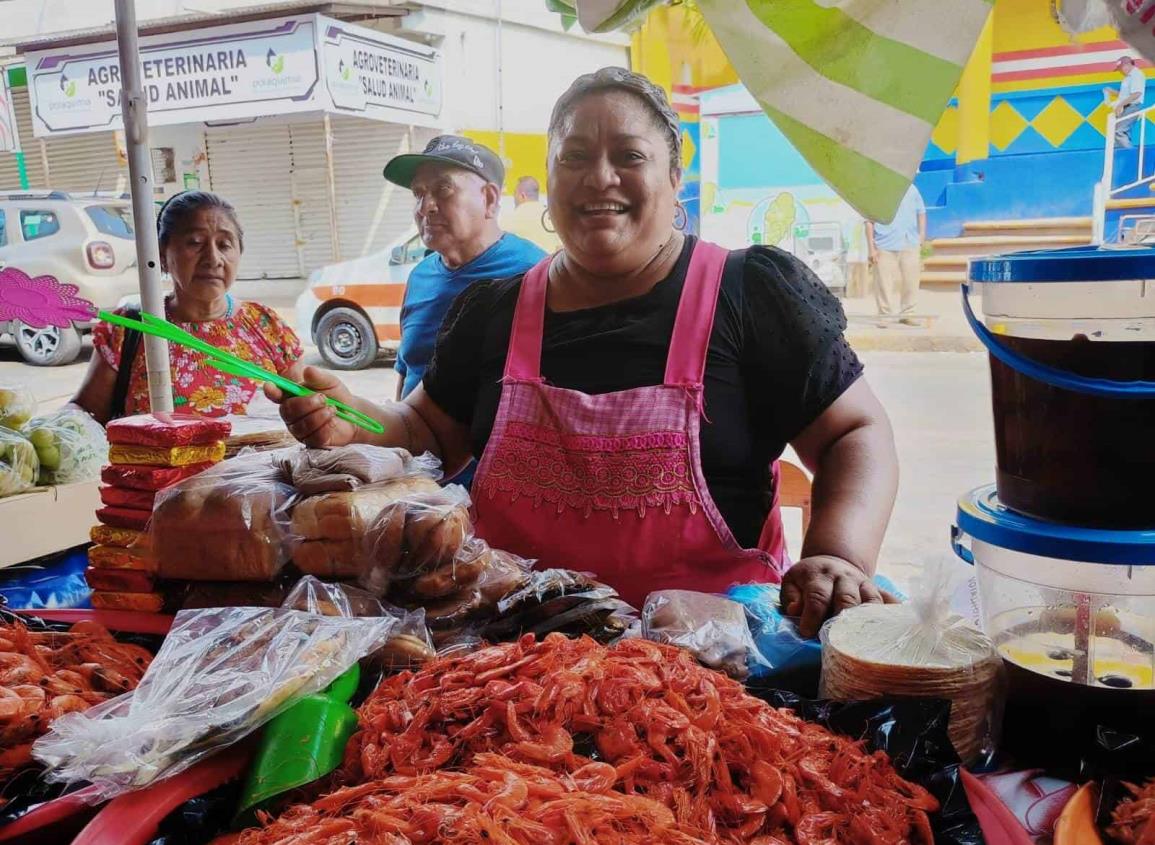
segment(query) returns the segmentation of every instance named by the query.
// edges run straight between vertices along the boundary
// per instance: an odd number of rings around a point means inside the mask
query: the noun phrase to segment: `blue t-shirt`
[[[402,397],[407,396],[419,385],[432,359],[438,333],[450,306],[456,297],[473,282],[506,278],[525,273],[547,255],[543,250],[529,241],[516,235],[505,233],[499,240],[470,262],[454,270],[447,268],[439,254],[430,254],[415,267],[409,276],[400,318],[401,338],[395,368],[403,382]]]
[[[920,245],[918,221],[918,214],[927,212],[924,202],[916,187],[912,184],[903,198],[893,221],[888,224],[874,223],[874,240],[878,249],[890,252],[899,252]]]

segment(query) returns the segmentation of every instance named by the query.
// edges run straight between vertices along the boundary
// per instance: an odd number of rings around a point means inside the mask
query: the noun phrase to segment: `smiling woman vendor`
[[[678,120],[660,88],[630,71],[608,68],[579,78],[556,104],[549,126],[548,209],[564,248],[523,276],[474,284],[456,299],[439,337],[432,367],[406,402],[380,407],[354,397],[332,374],[307,367],[302,376],[308,385],[369,412],[384,424],[384,435],[373,435],[335,418],[319,396],[285,399],[269,388],[294,436],[315,447],[363,441],[434,452],[451,472],[474,456],[481,458],[473,488],[477,532],[493,545],[550,566],[593,572],[637,607],[651,590],[677,588],[723,593],[732,583],[780,581],[787,613],[803,615],[803,633],[813,633],[824,617],[856,604],[884,599],[870,580],[895,497],[898,464],[887,415],[862,377],[862,367],[842,335],[846,320],[839,304],[805,266],[785,252],[762,246],[731,252],[677,231],[681,144]],[[791,566],[784,547],[773,463],[790,443],[814,475],[812,520],[799,561]]]

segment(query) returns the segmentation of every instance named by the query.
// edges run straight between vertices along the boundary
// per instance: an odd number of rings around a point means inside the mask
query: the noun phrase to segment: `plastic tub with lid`
[[[971,261],[963,296],[964,310],[974,331],[990,352],[999,495],[1004,505],[1040,518],[1091,526],[1127,528],[1155,527],[1155,496],[1150,495],[1155,474],[1155,248],[1122,249],[1083,248],[1020,253]],[[968,288],[982,293],[983,321],[976,319],[967,296]]]
[[[1009,710],[1003,732],[1008,742],[1025,739],[1024,734],[1063,736],[1066,732],[1092,730],[1100,724],[1128,730],[1149,721],[1155,699],[1155,530],[1122,530],[1075,527],[1034,519],[1003,507],[993,485],[974,490],[959,500],[954,538],[955,551],[975,568],[983,626],[1004,659],[1010,680],[1009,700],[1025,706],[1024,724],[1017,724]]]

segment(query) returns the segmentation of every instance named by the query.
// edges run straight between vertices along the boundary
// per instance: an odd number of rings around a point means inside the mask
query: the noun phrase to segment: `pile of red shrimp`
[[[928,813],[937,810],[937,801],[921,787],[901,779],[884,753],[868,753],[857,743],[748,695],[740,684],[701,666],[682,649],[633,639],[608,648],[590,640],[551,635],[539,642],[530,636],[463,656],[436,660],[415,673],[403,673],[384,682],[360,708],[360,730],[350,741],[340,779],[348,788],[287,814],[300,838],[279,838],[251,832],[244,844],[283,842],[350,842],[352,830],[394,837],[364,840],[402,843],[435,842],[575,843],[676,841],[776,845],[783,843],[932,843]],[[371,826],[378,802],[410,814],[409,801],[422,804],[422,789],[449,789],[453,810],[431,810],[445,825],[414,815],[411,827]],[[621,833],[594,835],[578,811],[545,809],[558,788],[533,785],[545,769],[568,790],[566,800],[593,813],[609,813],[603,828]],[[659,823],[669,832],[658,836],[646,832]]]
[[[67,712],[81,711],[136,687],[152,659],[151,653],[139,646],[119,642],[102,626],[93,622],[78,622],[68,631],[33,631],[17,620],[10,622],[0,620],[0,785],[17,770],[32,764],[31,750],[33,741],[47,731],[53,720]]]
[[[712,838],[686,830],[664,804],[639,795],[627,795],[613,789],[614,768],[605,763],[589,763],[568,776],[548,768],[518,763],[502,755],[480,754],[463,771],[439,771],[418,775],[399,775],[336,791],[310,805],[295,806],[265,828],[246,831],[235,841],[237,845],[255,845],[370,842],[391,845],[415,843],[459,843],[463,845],[561,845],[565,843],[658,842],[670,845],[706,845]]]

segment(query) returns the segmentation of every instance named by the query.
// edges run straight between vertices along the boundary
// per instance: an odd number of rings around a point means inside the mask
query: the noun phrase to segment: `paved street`
[[[893,418],[900,455],[902,478],[894,519],[884,548],[881,569],[901,583],[907,583],[911,574],[932,557],[949,554],[948,536],[957,498],[971,488],[994,481],[994,457],[986,356],[976,353],[922,352],[862,352],[869,379]],[[67,402],[83,374],[91,350],[87,343],[80,362],[63,368],[31,368],[22,363],[12,346],[0,346],[0,384],[16,381],[29,384],[46,408]],[[347,374],[347,381],[357,392],[378,400],[394,395],[395,377],[390,366],[382,362],[367,370]],[[798,518],[788,513],[787,527],[793,549],[798,549]],[[309,352],[310,363],[321,363],[314,349]]]

